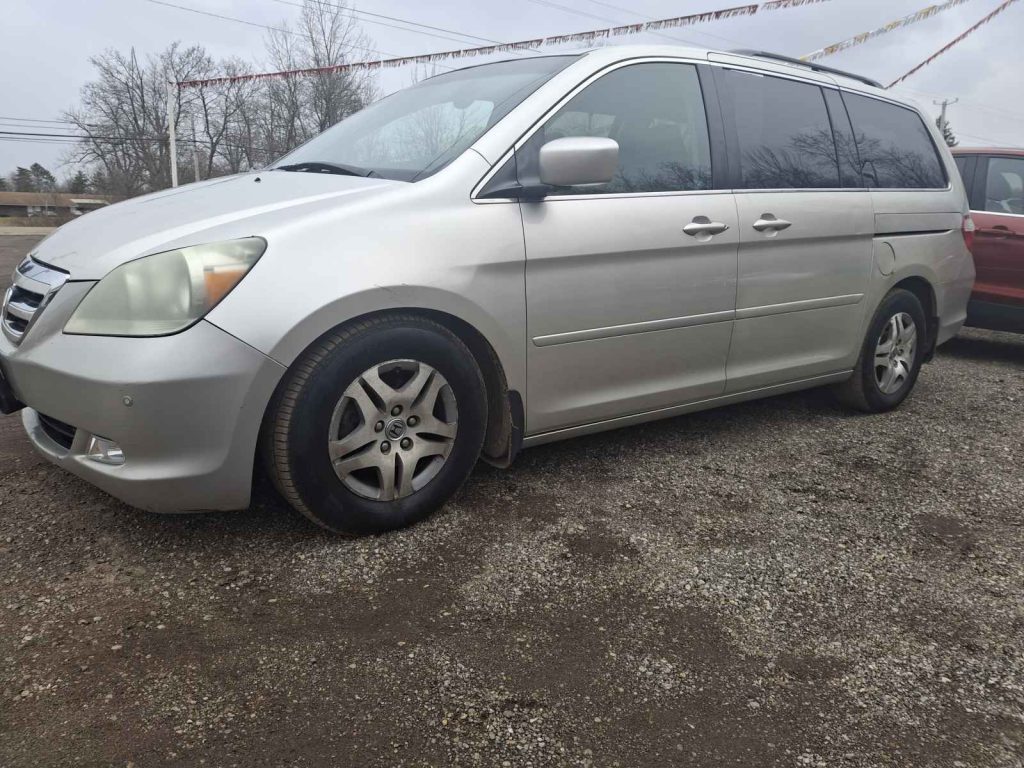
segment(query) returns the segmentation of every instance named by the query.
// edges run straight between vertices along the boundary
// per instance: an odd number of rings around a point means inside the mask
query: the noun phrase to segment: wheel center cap
[[[406,425],[405,420],[398,418],[389,421],[385,427],[385,434],[392,440],[397,440],[406,434]]]

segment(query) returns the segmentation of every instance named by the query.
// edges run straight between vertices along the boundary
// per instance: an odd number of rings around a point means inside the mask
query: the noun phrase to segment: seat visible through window
[[[1024,215],[1024,158],[993,157],[989,159],[986,186],[985,211],[1015,215]]]

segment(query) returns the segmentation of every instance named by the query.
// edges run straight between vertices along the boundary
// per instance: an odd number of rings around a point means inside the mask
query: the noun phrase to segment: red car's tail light
[[[973,253],[973,245],[975,233],[975,224],[972,218],[968,213],[963,216],[962,229],[963,239],[968,250]]]

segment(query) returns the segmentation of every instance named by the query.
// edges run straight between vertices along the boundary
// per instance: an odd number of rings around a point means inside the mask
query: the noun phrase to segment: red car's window
[[[1017,215],[1024,215],[1024,158],[990,157],[988,165],[985,193],[984,210],[990,212]]]

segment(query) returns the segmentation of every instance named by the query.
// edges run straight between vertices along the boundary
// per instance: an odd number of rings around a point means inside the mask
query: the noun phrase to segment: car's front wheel
[[[389,316],[357,322],[321,339],[290,372],[269,413],[263,436],[264,455],[270,474],[280,492],[297,510],[324,527],[347,534],[366,534],[398,528],[419,521],[443,504],[467,478],[480,454],[487,419],[485,385],[472,353],[449,329],[418,316]]]
[[[925,314],[920,302],[914,294],[904,289],[895,289],[884,298],[874,316],[863,343],[857,364],[850,379],[837,387],[838,396],[845,404],[865,412],[883,412],[897,407],[907,396],[915,385],[926,350],[927,330]]]

